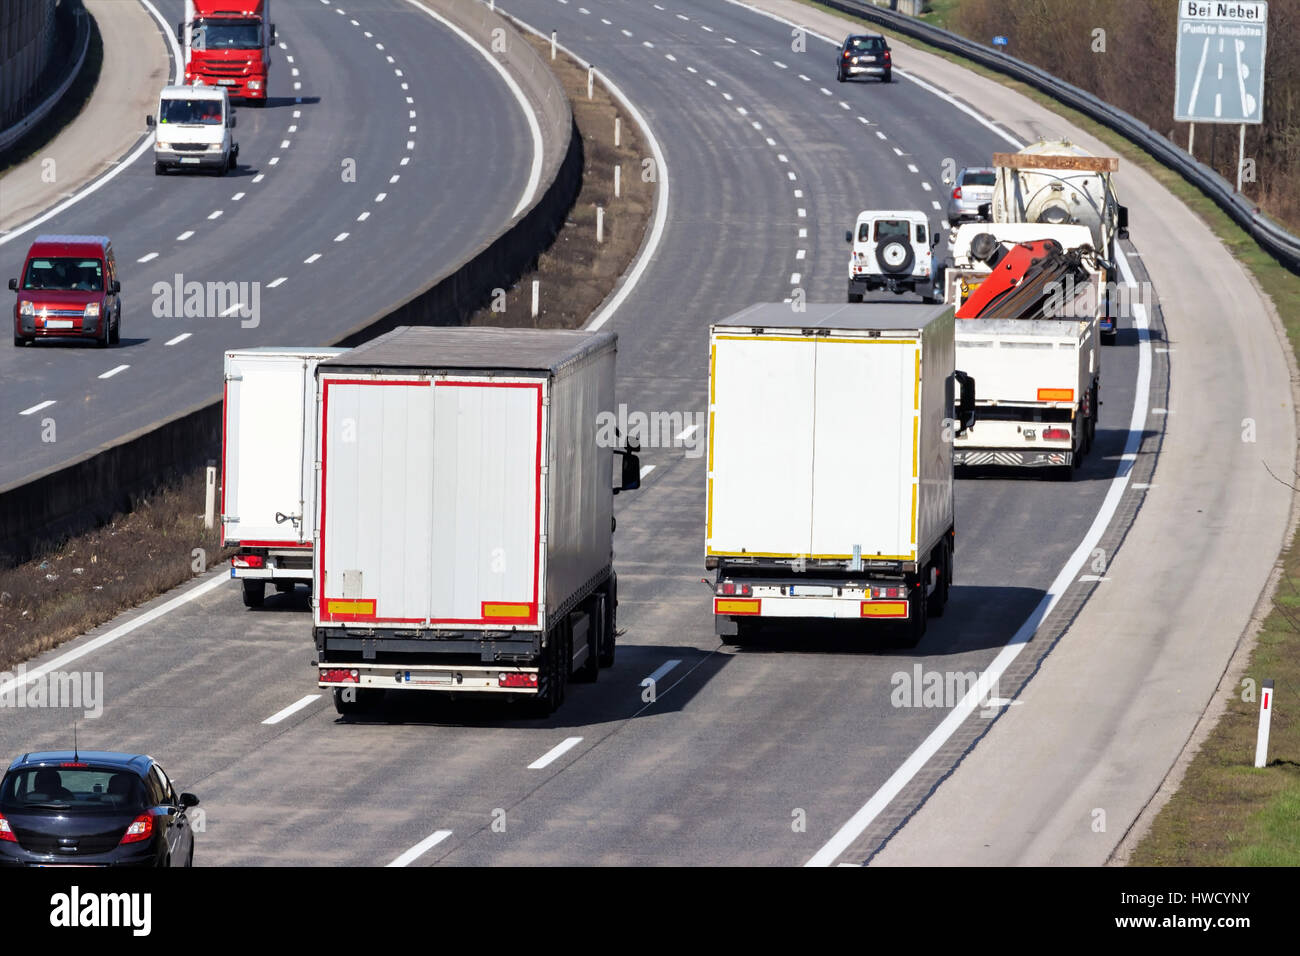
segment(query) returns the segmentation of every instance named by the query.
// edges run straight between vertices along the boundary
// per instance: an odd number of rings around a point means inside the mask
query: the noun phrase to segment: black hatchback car
[[[841,46],[837,59],[837,80],[841,82],[861,76],[874,76],[887,83],[892,81],[892,54],[885,37],[878,35],[852,35],[847,37]]]
[[[54,751],[25,754],[12,762],[0,785],[0,865],[161,866],[192,866],[194,847],[193,829],[187,812],[200,802],[192,793],[177,794],[163,769],[149,756],[107,752]]]

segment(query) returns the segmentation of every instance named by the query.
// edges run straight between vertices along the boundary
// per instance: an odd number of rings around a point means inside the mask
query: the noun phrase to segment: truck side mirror
[[[1129,236],[1128,210],[1126,206],[1117,205],[1117,235],[1119,239],[1127,240]]]
[[[954,376],[960,388],[960,395],[958,405],[958,421],[959,427],[955,435],[959,436],[974,427],[976,416],[975,406],[976,396],[975,381],[973,377],[959,370],[954,370]]]
[[[176,38],[179,43],[184,44],[184,23],[176,23]]]
[[[146,126],[151,129],[155,128],[156,124],[155,117],[151,114],[146,116]]]
[[[621,457],[620,482],[619,486],[613,489],[613,493],[617,494],[623,491],[637,490],[640,485],[640,467],[639,458],[633,451],[615,450],[615,454]]]
[[[847,229],[845,232],[845,241],[851,244],[853,240],[852,231]]]
[[[235,128],[237,124],[237,120],[236,116],[232,114],[229,120],[229,128]]]
[[[269,33],[268,46],[274,46],[276,42],[276,24],[271,24],[269,28]]]

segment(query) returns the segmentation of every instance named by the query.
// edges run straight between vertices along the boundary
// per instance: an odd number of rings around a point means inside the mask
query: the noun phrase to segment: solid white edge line
[[[655,254],[663,234],[668,215],[669,173],[662,149],[649,124],[630,98],[602,71],[596,69],[595,74],[638,125],[649,143],[658,173],[657,201],[650,236],[639,252],[632,268],[626,275],[626,280],[600,310],[583,328],[588,331],[598,330],[612,317],[636,286]],[[516,16],[511,15],[509,20],[539,37],[549,40],[549,36]],[[592,65],[558,42],[556,47],[585,69]]]
[[[529,127],[533,142],[533,157],[528,180],[521,198],[511,215],[512,220],[531,204],[540,185],[544,146],[539,121],[528,100],[516,81],[491,52],[461,28],[436,12],[419,0],[405,0],[410,4],[420,9],[441,23],[475,48],[482,56],[500,75],[520,105]]]
[[[584,738],[580,736],[567,738],[530,764],[527,769],[543,769],[581,742]]]
[[[99,178],[42,214],[0,236],[1,246],[28,232],[93,194],[120,174],[148,150],[152,148],[154,136],[146,134],[145,138],[136,148]],[[162,27],[162,31],[170,46],[177,77],[181,76],[181,57],[179,47],[165,20],[150,0],[139,0]]]
[[[1145,426],[1151,373],[1151,352],[1148,317],[1143,303],[1134,303],[1135,326],[1139,335],[1139,362],[1134,403],[1125,448],[1104,500],[1087,532],[1033,611],[995,658],[976,684],[938,726],[871,797],[808,862],[805,866],[828,866],[853,843],[981,704],[980,698],[985,689],[996,684],[1070,586],[1110,523],[1125,491]],[[1117,249],[1117,261],[1126,284],[1136,285],[1123,249]]]
[[[404,867],[453,834],[451,830],[438,830],[401,854],[386,866],[391,867]]]
[[[56,670],[109,644],[181,606],[225,584],[229,579],[227,573],[218,571],[212,578],[186,591],[182,594],[86,643],[57,657],[38,667],[27,670],[21,678],[15,677],[0,683],[0,698],[36,679]]]
[[[307,706],[311,703],[321,698],[322,694],[309,694],[301,698],[297,701],[287,706],[261,722],[264,725],[272,725],[277,724],[298,711]]]

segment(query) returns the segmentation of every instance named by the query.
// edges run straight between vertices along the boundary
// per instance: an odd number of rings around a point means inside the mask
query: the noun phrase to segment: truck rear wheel
[[[617,607],[617,574],[612,572],[604,592],[604,613],[605,619],[602,629],[600,649],[598,659],[600,667],[610,667],[614,664],[616,647]]]
[[[944,612],[948,597],[948,591],[952,565],[951,554],[948,540],[946,536],[936,550],[932,566],[938,568],[938,582],[933,592],[928,598],[926,604],[927,615],[940,618]]]
[[[574,682],[591,683],[598,679],[600,666],[599,661],[600,644],[605,621],[604,604],[604,594],[598,591],[586,604],[589,625],[587,634],[588,654],[583,664],[573,675]]]
[[[246,579],[242,581],[243,597],[243,602],[246,607],[261,607],[264,601],[265,593],[265,581]]]
[[[357,716],[373,712],[381,704],[383,691],[375,688],[336,688],[333,692],[334,705],[337,713],[343,716]]]
[[[927,599],[925,593],[924,584],[909,589],[908,608],[908,619],[904,626],[904,631],[899,640],[899,646],[906,648],[913,648],[917,646],[925,635],[927,627]]]

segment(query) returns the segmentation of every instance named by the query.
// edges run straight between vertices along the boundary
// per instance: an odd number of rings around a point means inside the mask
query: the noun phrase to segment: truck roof
[[[458,369],[536,371],[557,372],[563,367],[588,355],[616,347],[617,336],[611,332],[589,332],[565,330],[480,327],[417,327],[403,326],[356,347],[339,356],[320,363],[319,368],[415,369],[432,371]]]
[[[856,304],[808,303],[802,312],[795,312],[790,303],[766,303],[753,305],[714,324],[714,328],[725,327],[797,329],[817,328],[856,331],[880,330],[895,331],[923,329],[933,321],[952,311],[952,305],[884,302]]]

